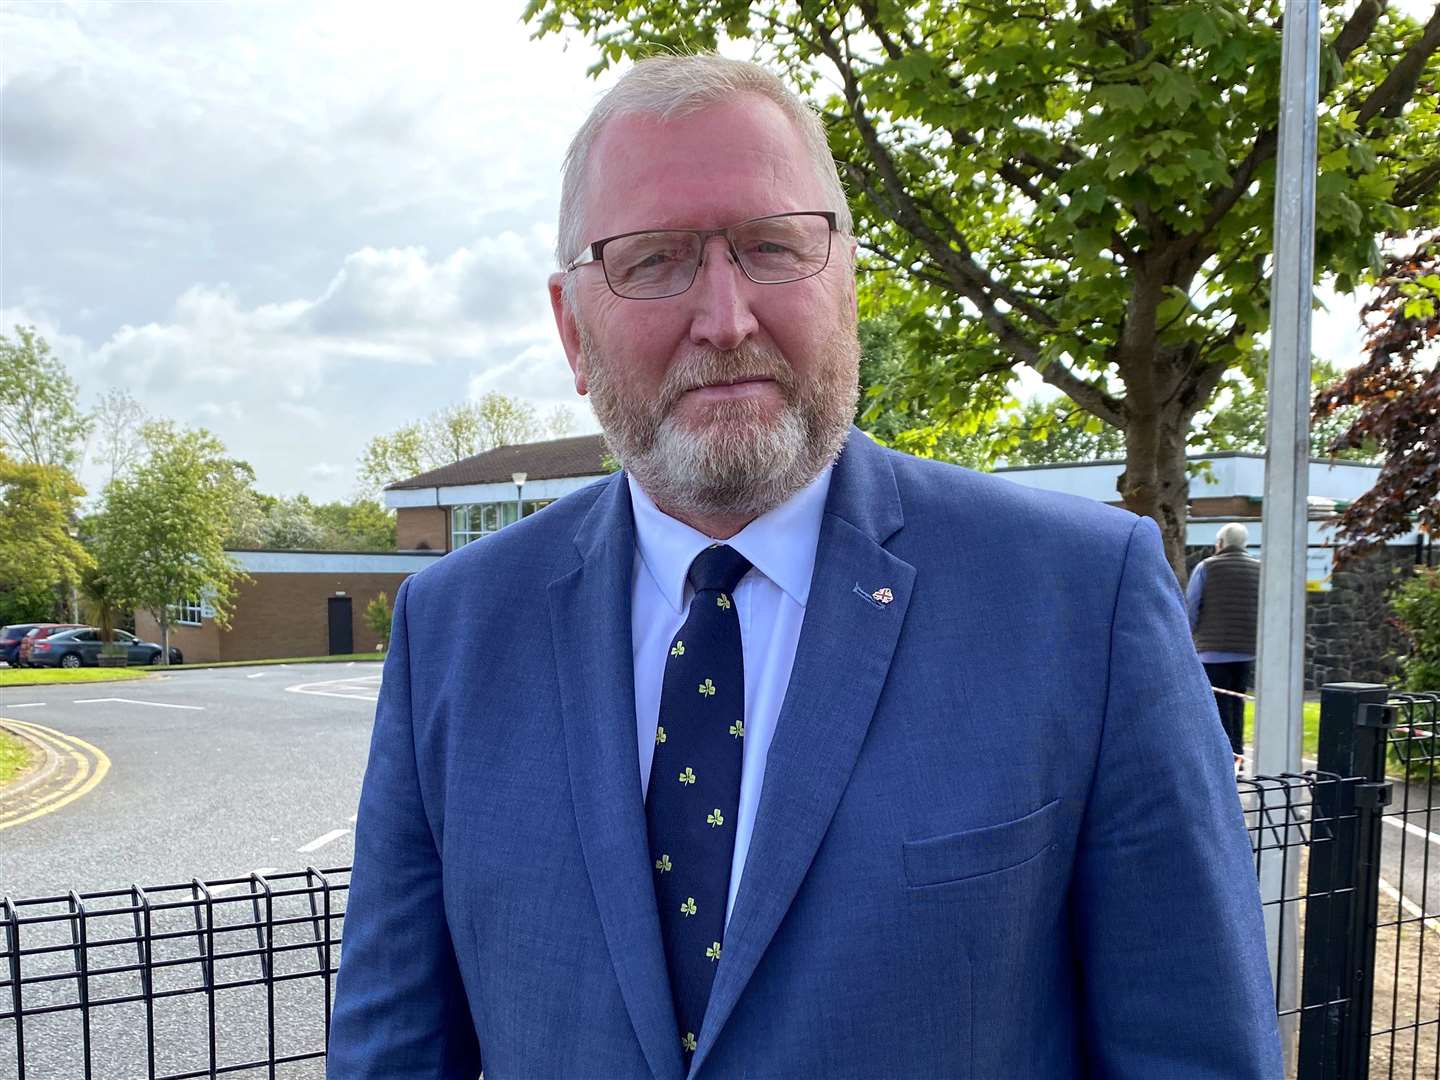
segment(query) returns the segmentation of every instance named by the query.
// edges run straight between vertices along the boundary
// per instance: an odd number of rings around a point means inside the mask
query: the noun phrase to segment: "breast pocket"
[[[1015,868],[1041,856],[1054,844],[1061,820],[1061,800],[1055,799],[1033,812],[1014,820],[936,837],[903,842],[903,860],[906,883],[912,889],[967,880]]]

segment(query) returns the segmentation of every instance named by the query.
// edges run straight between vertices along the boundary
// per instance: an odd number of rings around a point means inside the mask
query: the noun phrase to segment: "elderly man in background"
[[[1248,530],[1241,523],[1228,523],[1218,531],[1214,554],[1193,569],[1187,589],[1187,607],[1194,645],[1213,688],[1220,719],[1239,768],[1244,753],[1244,693],[1250,686],[1256,652],[1261,562],[1247,554]]]
[[[1182,602],[1151,520],[882,449],[850,426],[857,395],[856,245],[843,191],[816,115],[764,69],[712,55],[642,61],[597,104],[566,158],[552,307],[578,392],[588,395],[623,471],[448,556],[401,587],[362,796],[329,1059],[335,1080],[461,1077],[714,1077],[1228,1080],[1282,1075],[1258,898],[1229,762],[1187,631]]]

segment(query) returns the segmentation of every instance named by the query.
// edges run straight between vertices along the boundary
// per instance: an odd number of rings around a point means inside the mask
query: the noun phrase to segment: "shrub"
[[[381,652],[388,650],[393,610],[387,594],[382,591],[373,598],[365,609],[364,616],[367,627],[375,633],[378,639],[378,647]]]
[[[1413,691],[1440,691],[1440,568],[1418,568],[1416,572],[1392,594],[1391,603],[1397,622],[1409,645],[1408,653],[1400,659],[1404,688]]]

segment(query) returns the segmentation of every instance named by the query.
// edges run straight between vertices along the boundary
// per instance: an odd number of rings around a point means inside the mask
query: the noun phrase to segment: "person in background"
[[[1260,560],[1247,555],[1248,529],[1241,523],[1228,523],[1219,530],[1215,546],[1216,554],[1199,563],[1191,574],[1187,591],[1187,605],[1194,644],[1213,688],[1221,722],[1230,742],[1239,770],[1243,759],[1244,723],[1244,697],[1240,697],[1250,685],[1255,657],[1259,602]]]

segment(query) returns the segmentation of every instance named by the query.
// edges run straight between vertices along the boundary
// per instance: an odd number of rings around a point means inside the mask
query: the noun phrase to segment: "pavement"
[[[352,829],[380,681],[380,664],[357,661],[353,666],[326,664],[180,671],[137,682],[0,688],[0,719],[47,746],[60,761],[47,780],[0,794],[0,896],[25,897],[242,875],[261,868],[289,870],[311,865],[348,866],[353,852]]]
[[[77,1011],[34,1013],[35,1008],[79,1000],[81,979],[42,981],[37,976],[75,970],[72,948],[34,955],[31,949],[71,944],[77,927],[68,896],[143,886],[156,909],[153,991],[204,985],[199,956],[213,948],[217,982],[258,982],[262,964],[275,963],[275,974],[322,968],[308,896],[283,896],[305,880],[282,876],[312,866],[343,887],[353,855],[354,820],[381,678],[379,662],[176,671],[133,682],[0,688],[0,723],[44,748],[42,766],[0,793],[0,896],[16,901],[23,924],[26,1078],[144,1075],[152,1044],[158,1074],[208,1068],[212,1047],[219,1067],[323,1049],[325,996],[323,980],[312,978],[217,991],[212,1022],[204,993],[154,998],[147,1013],[139,974],[92,974],[83,987],[91,999],[129,997],[132,1002],[94,1007],[88,1041]],[[84,900],[90,970],[138,962],[137,946],[96,944],[135,934],[132,916],[92,914],[130,902],[122,897]],[[209,890],[216,927],[251,919],[264,910],[266,885],[253,872],[272,884],[276,932],[266,939],[252,930],[215,934],[213,947],[196,930],[194,904],[163,911],[165,904],[196,896],[191,881],[234,880]],[[0,1077],[19,1073],[15,1022],[0,1019]],[[277,1076],[323,1077],[318,1060],[284,1065]],[[0,1014],[13,1007],[0,969]],[[332,911],[343,911],[344,891],[331,895]],[[7,948],[3,911],[0,907],[0,949]],[[238,951],[250,954],[234,960],[217,959]]]

